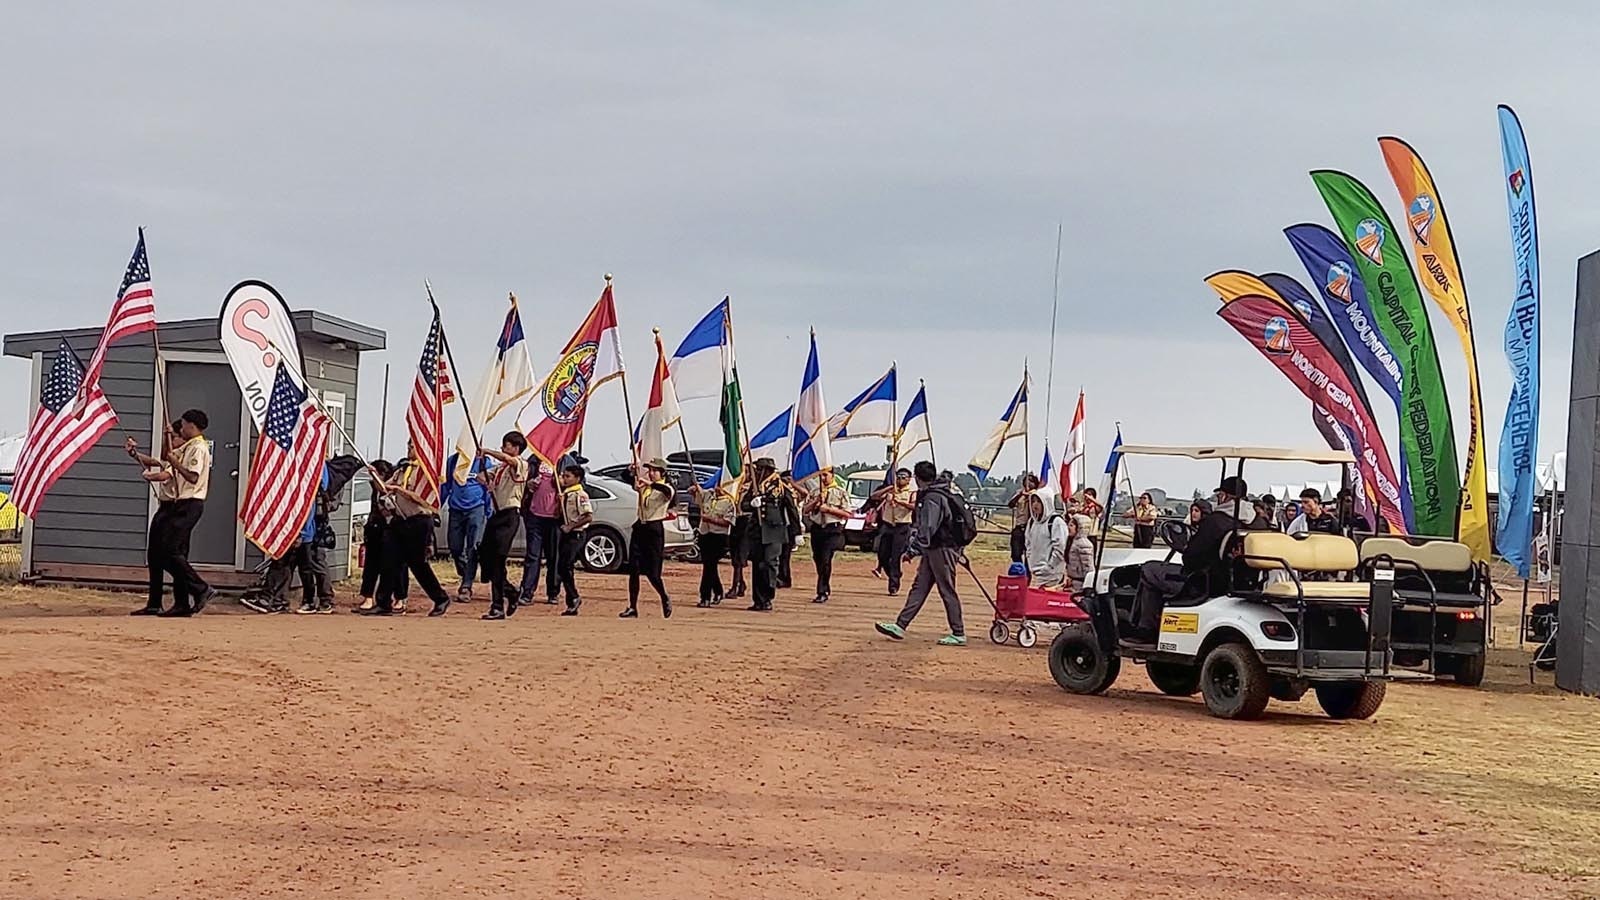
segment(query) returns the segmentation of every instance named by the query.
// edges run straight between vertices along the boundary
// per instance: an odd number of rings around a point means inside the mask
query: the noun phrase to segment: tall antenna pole
[[[390,383],[390,364],[386,362],[384,367],[383,388],[383,394],[381,403],[380,430],[378,456],[381,459],[385,458],[384,452],[387,423],[388,398]]]
[[[1062,223],[1058,222],[1058,230],[1056,247],[1052,299],[1052,311],[1050,333],[1050,345],[1047,375],[1047,387],[1044,432],[1044,442],[1047,453],[1050,440],[1051,413],[1053,405],[1053,378],[1056,343],[1057,318],[1059,302],[1059,283],[1063,228]]]

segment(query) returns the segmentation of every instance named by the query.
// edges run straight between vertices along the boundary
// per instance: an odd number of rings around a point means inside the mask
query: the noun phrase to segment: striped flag
[[[86,391],[89,387],[97,386],[106,355],[111,345],[124,338],[156,329],[157,325],[150,272],[143,233],[141,228],[136,246],[98,346],[91,357],[83,383]]]
[[[256,543],[270,558],[277,559],[293,547],[312,510],[321,478],[331,420],[311,402],[306,389],[296,385],[281,362],[277,369],[260,439],[252,463],[248,486],[240,514],[246,536]]]
[[[1060,481],[1061,497],[1071,497],[1084,487],[1074,476],[1074,466],[1081,466],[1085,457],[1085,400],[1084,393],[1080,391],[1061,464]]]
[[[88,381],[85,368],[65,340],[61,340],[48,377],[41,387],[40,406],[30,424],[19,455],[11,498],[23,515],[30,518],[35,516],[46,492],[61,475],[90,449],[119,420],[97,383]],[[75,403],[81,390],[85,390],[81,403]]]
[[[445,357],[442,350],[444,337],[439,310],[434,305],[432,323],[422,351],[416,378],[405,418],[414,462],[422,471],[424,482],[416,486],[418,494],[432,506],[438,507],[441,479],[445,458],[445,445],[442,415],[443,406],[453,398]]]

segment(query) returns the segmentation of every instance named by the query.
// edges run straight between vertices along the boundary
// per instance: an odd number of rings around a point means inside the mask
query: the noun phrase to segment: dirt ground
[[[1595,896],[1600,879],[1600,703],[1530,686],[1517,658],[1501,653],[1486,691],[1434,685],[1396,687],[1373,722],[1332,723],[1307,700],[1250,725],[1212,720],[1198,701],[1161,697],[1134,667],[1106,698],[1070,697],[1049,680],[1043,648],[992,647],[985,636],[990,610],[969,581],[964,587],[970,646],[939,649],[943,610],[933,601],[901,645],[876,636],[869,625],[898,607],[852,555],[827,606],[806,603],[809,571],[771,615],[693,607],[691,568],[669,571],[680,609],[669,623],[648,603],[640,621],[620,621],[625,580],[587,577],[585,614],[569,620],[540,605],[504,623],[480,622],[481,600],[440,619],[251,615],[233,604],[190,621],[126,618],[130,595],[6,586],[0,596],[0,898],[290,897],[795,898],[906,897],[1370,898]]]

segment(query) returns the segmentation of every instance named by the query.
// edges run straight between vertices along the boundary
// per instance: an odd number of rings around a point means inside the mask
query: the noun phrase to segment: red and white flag
[[[1063,498],[1073,497],[1083,486],[1075,477],[1074,472],[1081,468],[1085,452],[1085,400],[1084,393],[1080,391],[1062,460],[1060,471],[1060,484]]]
[[[657,360],[654,370],[648,404],[635,435],[634,459],[636,463],[644,463],[657,458],[664,458],[663,433],[680,422],[681,414],[674,384],[658,331],[655,337]]]
[[[443,349],[444,336],[439,310],[435,304],[431,327],[422,351],[412,393],[405,417],[413,462],[423,472],[424,480],[413,487],[430,506],[439,506],[441,480],[445,459],[445,443],[442,407],[455,399],[446,356]]]
[[[249,481],[240,515],[246,535],[271,558],[276,559],[293,547],[311,513],[321,481],[331,420],[311,402],[306,389],[296,385],[284,366],[279,363],[260,438],[251,465]]]
[[[87,381],[85,367],[66,342],[61,340],[47,380],[41,385],[40,406],[30,424],[18,459],[11,499],[25,517],[35,517],[46,492],[61,475],[90,449],[119,419],[97,384]]]
[[[583,324],[564,348],[560,359],[518,415],[517,425],[527,438],[530,450],[548,465],[557,465],[562,455],[575,445],[583,428],[588,400],[596,388],[624,372],[612,287],[607,275],[606,287]]]
[[[84,381],[85,389],[97,385],[107,352],[112,344],[124,338],[156,329],[157,324],[150,273],[143,233],[141,227],[135,250],[126,270],[125,275],[100,341],[90,360]]]

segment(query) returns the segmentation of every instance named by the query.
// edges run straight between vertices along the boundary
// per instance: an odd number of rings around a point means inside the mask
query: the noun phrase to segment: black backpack
[[[943,497],[947,514],[940,527],[938,538],[941,545],[957,548],[964,548],[973,542],[979,534],[974,514],[963,498],[947,488],[939,490]]]

